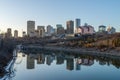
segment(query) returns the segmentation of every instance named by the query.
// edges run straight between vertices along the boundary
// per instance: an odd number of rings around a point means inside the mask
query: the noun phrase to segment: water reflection
[[[94,63],[94,61],[98,62],[100,66],[101,65],[109,65],[107,66],[113,65],[117,68],[119,69],[120,67],[120,58],[117,58],[113,57],[115,58],[103,57],[92,56],[84,55],[77,54],[61,53],[62,52],[58,53],[49,53],[43,52],[45,53],[32,53],[34,54],[30,53],[25,53],[27,56],[27,63],[26,68],[29,69],[34,69],[35,67],[35,59],[37,62],[37,64],[45,64],[49,66],[52,65],[53,61],[56,61],[56,65],[60,65],[64,64],[65,60],[66,62],[66,69],[71,71],[74,70],[81,70],[81,66],[92,66]]]
[[[13,61],[11,65],[10,70],[8,74],[3,73],[4,79],[5,80],[25,80],[22,78],[26,78],[25,74],[28,74],[33,73],[28,71],[34,71],[34,73],[35,75],[31,75],[31,77],[37,76],[36,75],[38,74],[45,75],[49,77],[47,73],[48,73],[51,68],[54,68],[56,72],[58,68],[55,67],[63,68],[64,67],[63,71],[62,75],[63,74],[67,73],[66,76],[62,76],[67,78],[70,80],[74,80],[70,78],[74,78],[75,74],[76,76],[76,78],[80,76],[79,74],[83,75],[84,74],[86,73],[84,67],[88,68],[90,67],[94,70],[95,68],[99,69],[98,67],[106,65],[106,66],[111,67],[111,65],[116,67],[112,68],[110,68],[116,71],[114,72],[120,73],[120,72],[115,70],[120,68],[120,58],[118,57],[103,57],[97,56],[83,55],[72,53],[56,52],[43,51],[39,52],[27,52],[21,51],[23,52],[18,52],[17,57],[17,59],[14,59],[13,57]],[[55,78],[58,80],[58,79],[60,75],[60,74],[55,72],[51,72],[53,73],[50,73],[51,77],[52,75],[53,74],[58,76],[58,78],[54,77]],[[73,74],[73,76],[69,76],[69,78],[68,77],[68,75],[67,71],[69,71],[69,73],[75,72],[77,72]],[[85,79],[85,76],[81,76],[84,77],[80,79],[89,80],[87,79],[89,78]],[[39,68],[44,69],[40,71],[39,72]],[[30,80],[35,80],[35,78],[33,79],[27,78]],[[16,66],[20,66],[19,67],[17,70]],[[97,73],[96,77],[99,77],[99,74],[98,75]],[[93,66],[95,66],[96,65],[97,67],[92,67]],[[87,71],[87,73],[92,74]],[[21,77],[18,77],[18,73],[19,75]],[[44,79],[46,80],[50,80],[50,79]],[[37,80],[40,80],[38,77]],[[100,74],[101,76],[103,73]],[[118,78],[120,77],[118,76],[117,76]],[[97,80],[99,78],[95,79]],[[52,78],[51,80],[54,80]],[[76,73],[79,72],[81,73]],[[107,76],[109,75],[108,73]],[[25,66],[25,70],[24,68]],[[59,70],[57,71],[59,72]],[[17,74],[17,78],[16,76]],[[114,76],[116,76],[115,74]],[[94,75],[93,77],[95,77]],[[47,69],[48,68],[50,69]],[[53,71],[54,69],[52,70]]]
[[[42,54],[38,53],[40,54],[27,54],[27,69],[34,69],[35,67],[35,60],[37,60],[37,64],[45,64],[45,60],[46,62],[46,64],[50,66],[54,60],[56,61],[56,65],[60,65],[65,63],[63,62],[66,61],[66,69],[69,70],[74,70],[74,69],[76,66],[76,70],[80,70],[80,67],[81,65],[90,66],[94,64],[94,59],[87,58],[83,58],[81,57],[80,59],[80,56],[76,58],[75,59],[75,55],[66,55],[63,53],[57,54],[53,53],[51,54],[47,54],[43,53],[45,54],[41,53]],[[76,64],[74,67],[74,63],[76,63]]]
[[[38,57],[34,55],[29,55],[27,56],[27,69],[34,69],[35,63],[34,62],[35,57]],[[35,56],[35,57],[34,56]]]

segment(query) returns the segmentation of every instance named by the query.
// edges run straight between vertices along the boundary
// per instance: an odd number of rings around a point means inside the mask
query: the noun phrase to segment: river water
[[[6,79],[7,80],[120,80],[120,60],[119,58],[99,57],[95,56],[81,55],[73,53],[73,54],[66,53],[60,52],[52,53],[54,52],[37,52],[33,53],[29,52],[19,52],[17,53],[17,57],[13,67],[14,75]]]

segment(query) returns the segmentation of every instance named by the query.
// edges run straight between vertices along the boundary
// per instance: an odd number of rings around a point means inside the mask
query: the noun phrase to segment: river
[[[45,51],[35,52],[26,52],[18,51],[17,53],[17,57],[15,60],[14,64],[11,65],[13,65],[11,74],[9,74],[8,78],[4,79],[7,80],[120,80],[120,58],[103,57],[91,56],[87,55],[83,55],[72,53],[74,54],[70,53],[56,52]]]

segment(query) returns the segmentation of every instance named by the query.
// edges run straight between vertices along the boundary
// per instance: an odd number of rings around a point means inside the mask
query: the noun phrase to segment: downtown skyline
[[[76,18],[80,18],[81,20],[81,25],[84,25],[82,24],[87,23],[93,26],[94,26],[95,30],[98,31],[98,26],[101,25],[111,26],[115,27],[117,31],[120,31],[119,25],[120,23],[120,18],[119,2],[120,2],[119,0],[115,1],[95,0],[89,1],[91,0],[73,0],[75,1],[63,0],[60,1],[56,0],[10,0],[12,1],[6,0],[1,0],[0,3],[0,11],[1,13],[0,18],[0,30],[6,32],[7,28],[12,28],[14,32],[15,29],[19,30],[19,33],[22,33],[22,30],[25,31],[27,30],[27,26],[26,21],[28,20],[32,20],[36,22],[36,25],[45,25],[43,26],[51,25],[55,28],[56,28],[56,24],[62,24],[66,29],[66,21],[69,20],[75,20]]]

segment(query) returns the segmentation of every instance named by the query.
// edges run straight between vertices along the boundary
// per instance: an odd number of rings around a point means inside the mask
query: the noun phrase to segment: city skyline
[[[103,25],[116,27],[117,31],[120,31],[119,24],[119,20],[120,20],[119,16],[120,12],[119,7],[119,3],[120,1],[108,1],[110,2],[103,0],[91,0],[93,1],[85,0],[76,0],[72,1],[64,0],[59,1],[57,0],[29,0],[29,3],[28,0],[10,0],[12,1],[5,0],[1,0],[0,5],[1,14],[0,17],[0,30],[6,32],[7,28],[12,28],[12,31],[17,30],[19,30],[20,35],[22,34],[22,30],[25,31],[27,30],[27,26],[26,21],[28,20],[32,20],[36,22],[36,26],[39,25],[45,25],[43,26],[52,25],[55,29],[57,23],[58,24],[62,24],[65,29],[66,27],[66,21],[70,20],[74,20],[74,22],[76,18],[80,18],[81,20],[81,25],[83,25],[85,23],[87,23],[95,27],[95,30],[98,30],[98,26],[103,24]]]

